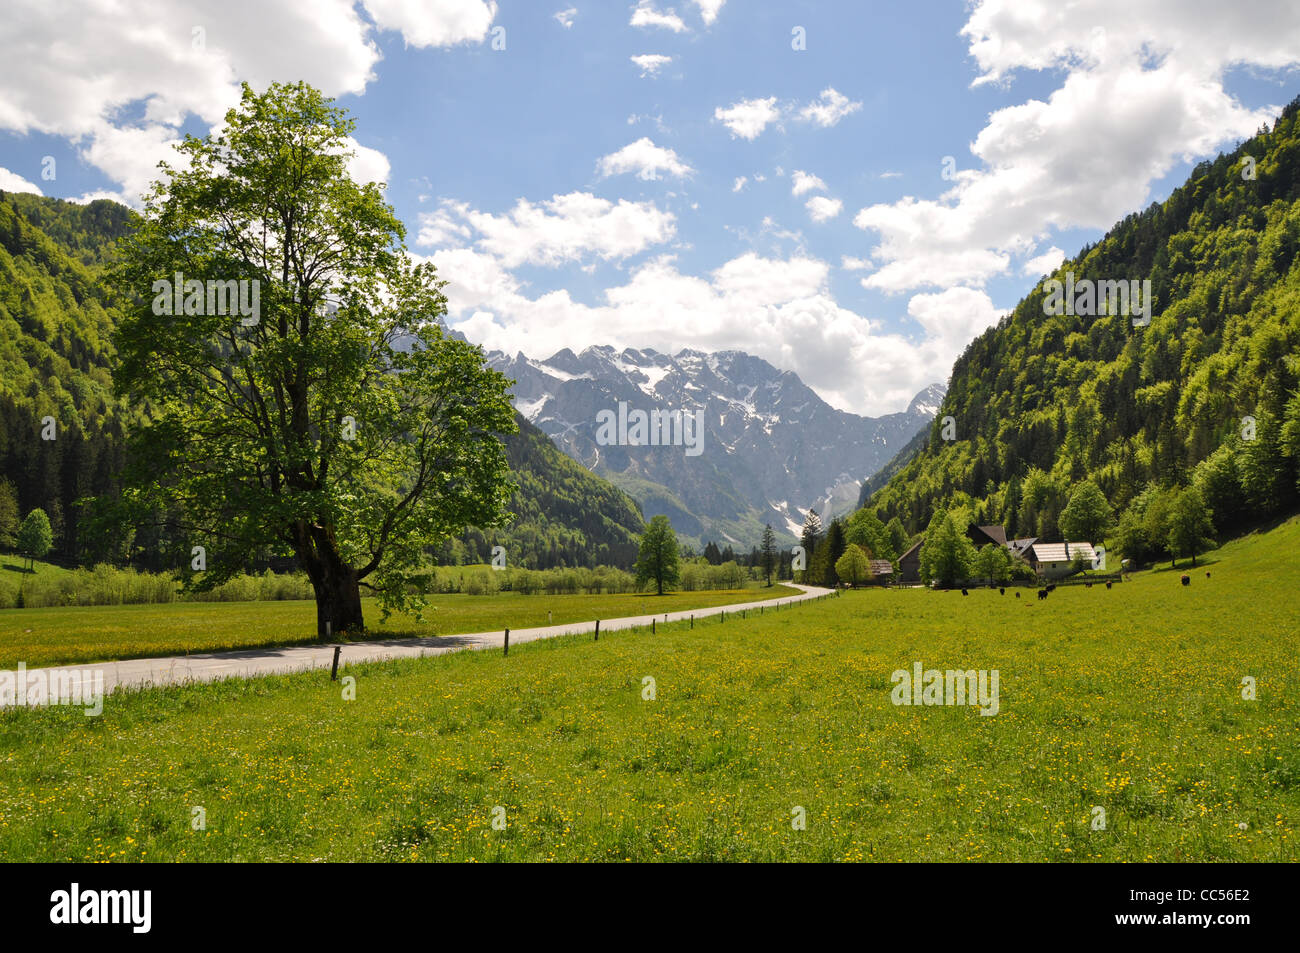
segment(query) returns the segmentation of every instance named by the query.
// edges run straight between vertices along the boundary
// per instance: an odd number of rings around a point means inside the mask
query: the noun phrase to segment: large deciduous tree
[[[653,582],[658,595],[663,595],[666,588],[670,589],[679,585],[680,565],[677,539],[667,516],[657,515],[652,518],[641,540],[636,568],[638,586]]]
[[[1169,511],[1168,528],[1168,548],[1174,560],[1181,556],[1191,556],[1191,565],[1196,566],[1196,555],[1213,545],[1213,527],[1211,514],[1199,492],[1195,487],[1174,489]]]
[[[849,543],[840,557],[833,566],[839,581],[856,588],[860,583],[870,580],[872,576],[868,555],[860,546],[854,543]]]
[[[970,578],[974,569],[976,553],[973,543],[957,526],[966,524],[965,519],[955,521],[948,512],[939,509],[931,519],[919,556],[922,579],[927,584],[934,580],[943,586],[953,586],[958,582]]]
[[[404,229],[375,183],[358,184],[347,173],[353,123],[339,107],[306,84],[274,85],[260,96],[245,85],[240,105],[206,138],[185,137],[176,166],[163,163],[139,226],[126,243],[115,277],[124,313],[117,335],[116,386],[148,411],[148,423],[135,437],[125,502],[141,511],[164,509],[178,513],[196,557],[186,584],[201,589],[222,583],[261,552],[293,553],[315,587],[319,635],[363,630],[361,588],[379,594],[384,610],[419,608],[428,550],[467,525],[499,526],[512,488],[499,434],[515,431],[505,378],[484,366],[480,349],[444,336],[437,319],[446,311],[440,282],[430,264],[413,264],[404,247]]]
[[[1083,541],[1101,543],[1115,523],[1114,512],[1102,491],[1092,480],[1086,480],[1077,485],[1060,517],[1059,523],[1066,540]]]
[[[28,559],[29,568],[34,568],[34,561],[42,559],[49,553],[53,543],[53,534],[51,524],[44,510],[37,508],[30,511],[20,526],[17,534],[16,543],[19,552]]]

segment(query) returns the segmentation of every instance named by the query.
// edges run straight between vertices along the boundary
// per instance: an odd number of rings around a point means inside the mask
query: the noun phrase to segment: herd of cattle
[[[1056,584],[1049,584],[1037,590],[1037,597],[1040,601],[1047,599],[1048,595],[1056,589]],[[1182,586],[1189,586],[1192,578],[1187,574],[1183,574],[1180,581]],[[969,592],[967,588],[962,588],[960,593],[964,596],[968,596]],[[1104,586],[1108,589],[1112,589],[1112,581],[1106,581]],[[1004,596],[1006,592],[1006,587],[999,587],[999,593]],[[1086,588],[1092,588],[1093,583],[1087,581],[1085,584]],[[1211,577],[1211,572],[1207,570],[1205,574],[1207,579]],[[1015,594],[1015,598],[1019,599],[1021,596],[1018,590]]]

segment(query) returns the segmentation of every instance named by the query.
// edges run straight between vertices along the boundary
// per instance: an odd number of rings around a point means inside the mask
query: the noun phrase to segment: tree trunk
[[[314,583],[316,593],[318,637],[322,639],[335,637],[345,634],[358,635],[365,631],[359,588],[355,570],[341,565],[340,571],[326,572],[319,583]]]
[[[356,569],[345,562],[340,555],[332,530],[326,527],[309,527],[301,521],[293,527],[298,558],[313,585],[317,607],[317,636],[322,639],[361,634],[365,629]]]

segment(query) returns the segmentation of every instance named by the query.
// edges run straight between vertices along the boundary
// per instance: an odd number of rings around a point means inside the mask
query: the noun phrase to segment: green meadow
[[[259,647],[275,647],[316,642],[316,608],[311,600],[220,603],[177,603],[0,610],[0,667],[72,664]],[[363,599],[370,639],[435,636],[559,624],[738,603],[798,594],[792,587],[757,588],[669,593],[661,597],[642,594],[521,594],[507,591],[481,596],[456,593],[432,595],[422,621],[396,613],[385,622],[374,599]]]
[[[1300,562],[1300,520],[1212,552],[1181,586],[1182,569],[1145,572],[1114,588],[1061,587],[1043,603],[1024,593],[864,590],[758,617],[590,636],[523,644],[509,654],[474,652],[353,667],[355,700],[322,672],[110,696],[100,718],[75,709],[25,709],[0,713],[0,857],[6,860],[559,861],[733,860],[1293,861],[1300,810]],[[905,707],[891,703],[892,673],[919,662],[927,668],[999,670],[1000,712],[988,718],[972,707]],[[202,606],[231,629],[283,610],[278,604]],[[1255,698],[1243,697],[1245,679],[1254,679]]]

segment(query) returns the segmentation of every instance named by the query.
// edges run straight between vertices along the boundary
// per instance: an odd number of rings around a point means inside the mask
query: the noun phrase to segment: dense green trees
[[[19,526],[18,516],[20,511],[16,492],[12,484],[7,480],[0,479],[0,546],[13,546]]]
[[[638,586],[653,581],[658,595],[663,595],[665,590],[675,588],[680,581],[680,562],[677,538],[666,515],[657,515],[652,518],[641,540],[636,567],[636,575]]]
[[[1295,508],[1300,499],[1300,102],[1288,105],[1276,124],[1217,160],[1200,164],[1167,201],[1130,216],[1058,269],[1085,280],[1151,280],[1155,301],[1150,325],[1135,328],[1128,315],[1047,315],[1042,287],[1033,288],[1009,315],[976,339],[956,362],[939,417],[954,416],[960,440],[939,440],[939,418],[914,455],[890,464],[891,479],[870,497],[870,509],[916,533],[939,508],[961,506],[1002,522],[1013,537],[1097,536],[1096,521],[1075,522],[1084,503],[1068,506],[1077,486],[1090,480],[1121,519],[1115,532],[1124,556],[1138,563],[1172,554],[1168,532],[1151,534],[1147,516],[1161,517],[1168,501],[1148,492],[1195,486],[1220,533],[1232,533]],[[1245,156],[1258,160],[1255,180],[1240,174]]]
[[[1190,557],[1195,565],[1195,557],[1210,546],[1215,538],[1213,512],[1206,502],[1202,492],[1197,486],[1186,487],[1176,486],[1163,488],[1152,482],[1135,498],[1119,521],[1115,541],[1130,564],[1130,568],[1153,561],[1163,555],[1168,557],[1174,565],[1179,557]]]
[[[853,513],[847,521],[845,535],[847,541],[860,547],[872,558],[896,560],[906,546],[906,537],[902,532],[901,523],[897,525],[897,534],[882,523],[871,508],[862,508]],[[901,535],[903,549],[899,548],[896,539]]]

